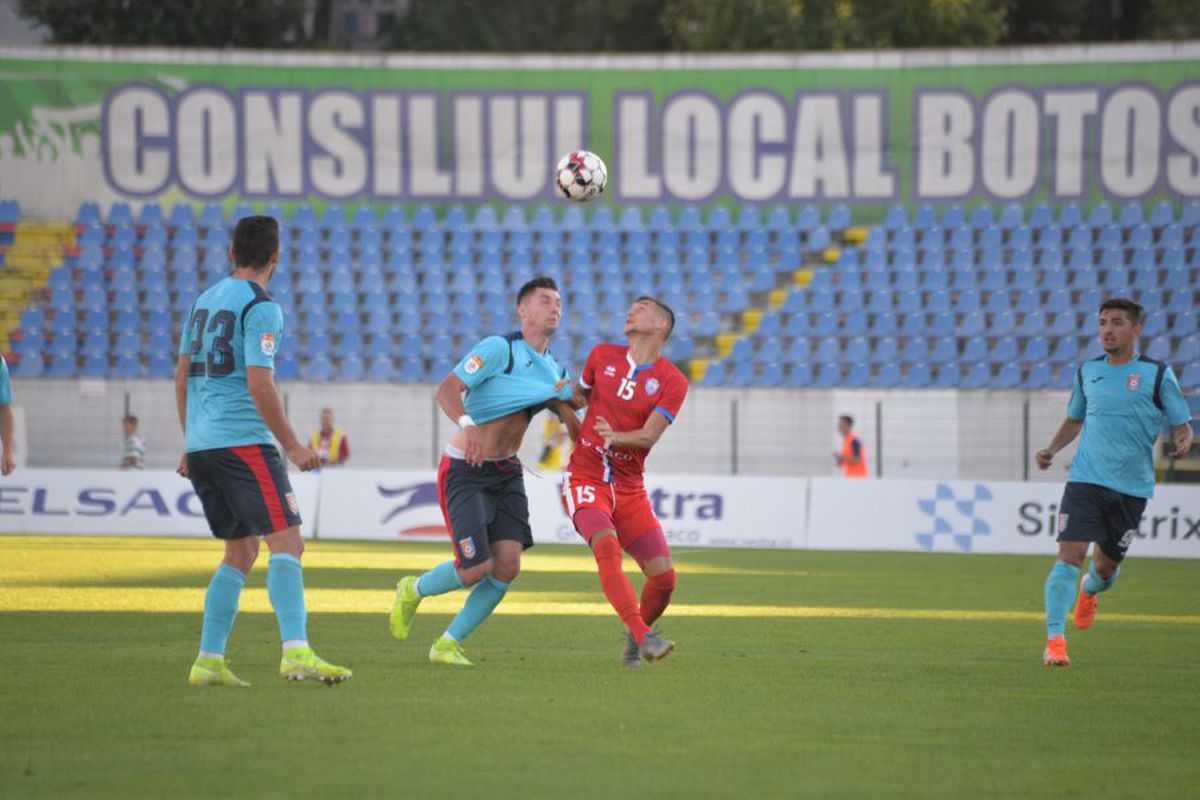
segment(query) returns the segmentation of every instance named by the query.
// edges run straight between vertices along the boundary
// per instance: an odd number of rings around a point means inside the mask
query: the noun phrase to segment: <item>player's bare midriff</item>
[[[521,410],[481,424],[478,427],[483,439],[483,459],[502,459],[515,455],[519,450],[525,433],[530,423],[531,417],[527,411]],[[450,445],[461,450],[465,450],[466,442],[465,433],[458,431],[451,438]]]

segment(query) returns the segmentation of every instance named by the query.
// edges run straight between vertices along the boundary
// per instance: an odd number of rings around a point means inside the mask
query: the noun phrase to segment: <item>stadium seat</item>
[[[923,362],[915,364],[909,366],[907,371],[900,382],[900,386],[907,388],[924,388],[929,386],[931,382],[931,370],[929,364]]]

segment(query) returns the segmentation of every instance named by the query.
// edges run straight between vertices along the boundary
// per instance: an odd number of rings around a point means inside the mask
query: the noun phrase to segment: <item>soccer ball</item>
[[[604,191],[607,181],[607,169],[602,159],[597,155],[588,151],[573,151],[564,156],[559,162],[556,169],[556,186],[566,199],[575,202],[587,202],[597,197]]]

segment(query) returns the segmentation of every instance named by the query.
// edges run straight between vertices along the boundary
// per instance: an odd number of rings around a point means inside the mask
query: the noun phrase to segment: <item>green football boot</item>
[[[393,638],[402,641],[408,637],[411,628],[412,622],[422,598],[416,591],[417,576],[406,576],[397,583],[396,598],[390,613],[390,628]]]
[[[229,668],[228,662],[223,656],[203,658],[198,656],[191,668],[188,678],[189,684],[195,686],[218,686],[249,687],[249,683],[238,678]]]
[[[460,642],[451,639],[439,638],[434,642],[429,654],[430,661],[435,664],[470,667],[474,664],[467,658]]]
[[[328,663],[316,655],[310,647],[297,647],[284,651],[280,665],[280,675],[290,681],[317,681],[327,685],[334,685],[351,679],[353,672],[349,669]]]

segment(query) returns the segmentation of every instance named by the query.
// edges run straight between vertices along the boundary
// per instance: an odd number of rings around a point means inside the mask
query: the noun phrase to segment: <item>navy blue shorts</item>
[[[267,535],[300,525],[301,521],[296,500],[284,465],[277,449],[272,445],[259,444],[230,448],[220,448],[187,453],[188,476],[203,507],[212,534],[217,538],[228,540]]]
[[[525,550],[533,545],[529,516],[528,501],[524,486],[522,465],[516,457],[497,461],[485,461],[481,467],[473,467],[465,461],[444,454],[440,460],[437,483],[440,503],[454,547],[457,567],[474,567],[491,558],[491,543],[500,540],[518,541]]]
[[[1132,541],[1135,537],[1147,502],[1146,498],[1127,495],[1105,487],[1093,484],[1069,482],[1065,486],[1058,517],[1059,541],[1095,542],[1103,553],[1116,562],[1122,561]]]

